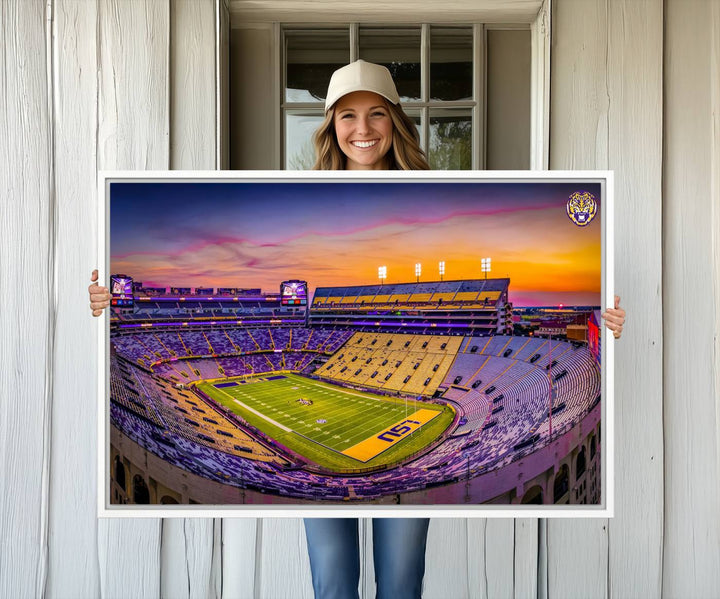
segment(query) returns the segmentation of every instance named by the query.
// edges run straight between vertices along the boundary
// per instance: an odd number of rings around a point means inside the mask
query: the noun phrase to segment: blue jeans
[[[429,518],[374,518],[373,522],[373,550],[377,599],[417,599],[421,597],[422,582],[425,566],[425,552]],[[316,599],[358,599],[358,588],[360,572],[358,522],[356,518],[306,518],[304,522],[311,567],[313,587]]]

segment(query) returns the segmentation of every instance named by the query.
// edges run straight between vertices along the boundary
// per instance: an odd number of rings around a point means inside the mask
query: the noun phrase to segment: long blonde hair
[[[385,101],[393,126],[391,150],[387,154],[390,160],[389,170],[426,170],[430,169],[424,153],[419,144],[419,137],[414,123],[398,104],[396,105]],[[316,160],[312,170],[346,170],[346,157],[339,147],[334,126],[335,105],[328,110],[322,123],[314,133],[312,139],[315,150]]]

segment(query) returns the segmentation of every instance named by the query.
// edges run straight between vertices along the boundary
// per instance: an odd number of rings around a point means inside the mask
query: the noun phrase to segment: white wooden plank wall
[[[551,77],[551,168],[607,169],[615,170],[615,286],[629,315],[628,326],[616,348],[615,363],[615,479],[616,517],[608,521],[548,521],[548,588],[550,597],[660,596],[663,504],[662,439],[662,366],[661,229],[662,135],[662,73],[663,3],[659,0],[637,2],[633,0],[577,2],[553,1],[554,15]]]
[[[514,597],[515,582],[514,553],[515,527],[523,520],[501,519],[468,519],[467,549],[468,555],[467,562],[469,598],[490,599],[496,597]],[[438,554],[456,542],[451,535],[442,539],[435,539],[434,553]],[[535,552],[533,548],[519,546],[531,562]],[[443,597],[448,595],[437,594],[436,597]],[[429,543],[434,539],[428,539]]]
[[[0,222],[3,233],[0,238],[0,408],[0,597],[33,597],[42,593],[47,573],[46,558],[50,440],[49,430],[52,395],[52,353],[55,336],[54,298],[48,294],[53,287],[54,261],[52,226],[56,207],[51,181],[52,145],[47,74],[44,2],[37,0],[33,2],[0,3],[0,62],[3,66],[0,88]]]
[[[470,597],[468,583],[469,541],[477,542],[481,540],[480,534],[471,535],[467,519],[431,519],[428,534],[426,553],[426,573],[423,587],[424,597],[441,599],[447,596],[448,590],[452,589],[458,599]],[[374,563],[372,569],[368,567],[368,582],[372,581],[372,585],[368,585],[368,592],[367,597],[374,597],[375,586],[374,581]],[[368,562],[372,554],[372,544],[367,547]],[[371,521],[368,521],[368,532],[372,533]]]
[[[313,596],[303,521],[299,519],[287,519],[265,518],[257,520],[257,551],[255,559],[255,597],[267,597],[308,599]]]
[[[553,0],[552,5],[553,14],[551,58],[550,169],[608,169],[608,112],[609,96],[607,86],[608,20],[606,3],[600,0],[577,3]],[[603,598],[608,596],[608,539],[606,519],[586,520],[547,520],[546,527],[547,572],[547,597],[566,597]],[[621,401],[619,392],[615,402]],[[616,364],[621,361],[616,354]]]
[[[168,57],[169,25],[169,4],[165,2],[124,2],[120,0],[101,0],[98,4],[99,53],[97,166],[100,170],[123,169],[165,169],[169,168]],[[162,522],[158,519],[132,520],[103,519],[98,522],[98,547],[102,596],[148,598],[160,596]],[[87,260],[86,269],[89,273],[94,265]],[[88,364],[94,366],[97,360],[91,359]]]
[[[169,169],[212,170],[216,165],[216,80],[215,57],[215,8],[213,0],[169,0],[170,29],[167,49],[169,53]],[[160,580],[162,597],[175,598],[188,598],[220,597],[222,586],[222,554],[213,548],[221,543],[222,521],[210,519],[164,519],[162,525]]]
[[[170,0],[170,38],[169,42],[170,66],[170,168],[192,170],[214,170],[216,166],[216,98],[217,94],[215,36],[215,0]]]
[[[89,309],[87,291],[90,272],[97,265],[94,260],[97,244],[97,201],[95,184],[97,155],[98,83],[97,26],[98,7],[93,3],[63,0],[52,5],[53,29],[54,148],[57,240],[55,246],[56,258],[56,292],[57,336],[53,356],[53,398],[51,454],[50,514],[48,597],[96,597],[100,595],[100,576],[97,551],[98,523],[95,510],[97,477],[96,428],[97,398],[95,321],[88,322]]]
[[[0,218],[5,234],[0,236],[0,451],[0,597],[312,597],[302,520],[96,520],[95,515],[95,334],[85,291],[88,275],[95,266],[95,169],[214,168],[227,156],[217,123],[226,119],[216,73],[224,69],[222,52],[215,52],[216,37],[227,40],[226,0],[98,0],[10,0],[0,3],[0,56],[4,71],[0,80]],[[554,0],[553,5],[551,168],[608,168],[616,170],[616,284],[630,317],[616,357],[616,517],[611,521],[498,520],[433,520],[430,525],[424,597],[717,597],[720,593],[720,486],[720,398],[720,3],[697,0]],[[363,595],[374,594],[370,522],[363,521]]]
[[[260,566],[259,553],[257,549],[258,530],[261,526],[262,520],[252,519],[225,519],[222,523],[222,599],[262,597],[257,591],[255,580],[255,573]]]
[[[513,596],[520,598],[538,597],[542,598],[546,595],[540,590],[545,588],[543,584],[544,579],[540,577],[542,566],[543,574],[547,571],[546,564],[546,556],[545,547],[541,544],[540,529],[540,519],[516,518],[514,524],[513,547],[514,551],[513,574]],[[543,560],[541,565],[541,556]]]
[[[663,283],[665,356],[664,438],[665,442],[665,528],[663,562],[663,592],[670,597],[717,597],[720,593],[720,453],[720,389],[717,385],[720,366],[716,337],[720,318],[719,299],[715,294],[720,277],[717,247],[720,229],[716,228],[720,194],[717,169],[720,151],[718,53],[720,41],[720,10],[715,2],[673,0],[666,3],[665,82],[665,169],[663,213],[664,225],[664,279]]]
[[[663,2],[659,0],[641,1],[608,2],[608,165],[615,173],[615,285],[623,306],[630,315],[627,329],[615,347],[615,485],[616,503],[615,518],[608,522],[609,567],[608,580],[610,595],[616,597],[659,597],[662,591],[663,501],[662,358],[663,354],[662,249],[662,104]]]

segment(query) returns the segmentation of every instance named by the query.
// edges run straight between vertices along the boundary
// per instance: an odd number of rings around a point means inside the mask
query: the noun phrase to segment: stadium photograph
[[[109,396],[103,399],[107,422],[104,492],[109,505],[256,505],[412,505],[437,506],[600,505],[602,501],[601,307],[602,268],[601,183],[596,180],[306,181],[176,181],[117,180],[109,183],[109,279],[112,292],[107,372]]]

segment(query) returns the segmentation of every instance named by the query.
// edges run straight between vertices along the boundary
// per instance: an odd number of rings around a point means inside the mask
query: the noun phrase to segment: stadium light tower
[[[421,273],[421,263],[416,263],[415,266],[415,273],[417,282],[419,282],[419,280]]]
[[[492,258],[488,257],[486,258],[482,258],[481,261],[481,269],[484,274],[485,272],[485,279],[487,279],[487,273],[491,271],[491,259]]]
[[[552,363],[552,331],[549,327],[548,340],[549,348],[548,357],[548,381],[549,387],[548,406],[549,428],[549,440],[552,441],[552,410],[555,397],[555,390],[553,386]]]
[[[441,282],[443,280],[443,276],[445,273],[445,263],[444,261],[440,261],[439,264],[439,273]]]
[[[378,268],[378,276],[380,280],[382,285],[384,281],[387,277],[387,267],[385,266],[381,266],[379,267]]]

